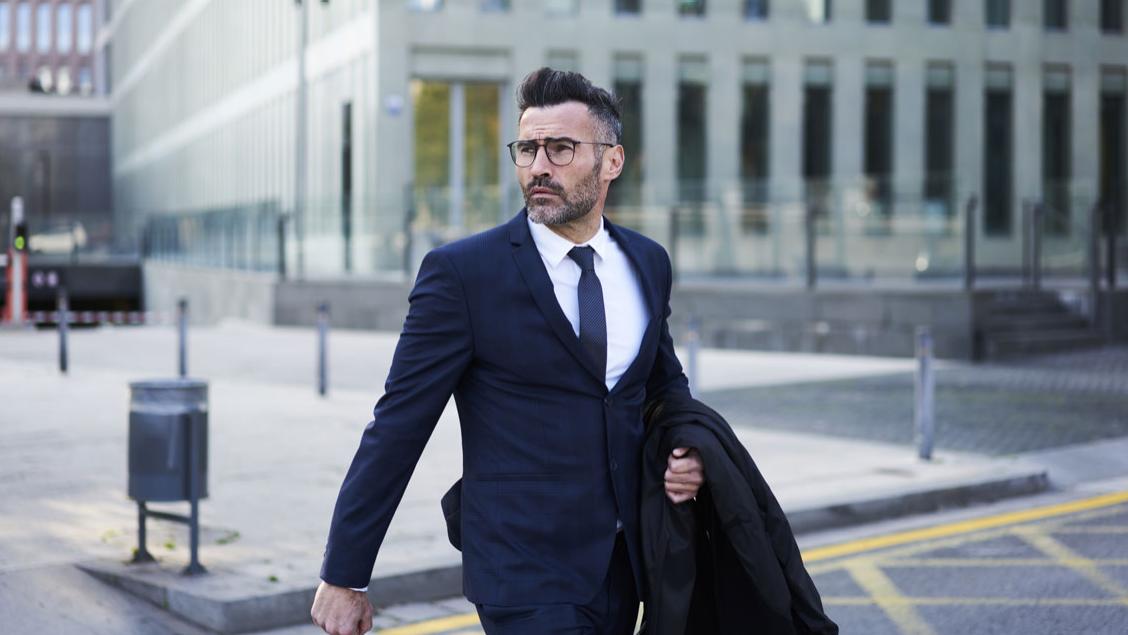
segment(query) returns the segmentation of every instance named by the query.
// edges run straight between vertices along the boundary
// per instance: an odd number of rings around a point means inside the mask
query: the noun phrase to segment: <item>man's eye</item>
[[[536,152],[536,146],[532,144],[523,144],[518,146],[518,152],[523,156],[530,156]]]
[[[554,153],[560,153],[570,151],[572,150],[572,145],[567,142],[557,142],[553,143],[551,148]]]

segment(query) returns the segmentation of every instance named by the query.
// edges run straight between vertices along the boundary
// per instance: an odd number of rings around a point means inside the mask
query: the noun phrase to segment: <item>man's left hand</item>
[[[695,497],[700,487],[704,482],[704,466],[696,449],[690,448],[675,448],[671,453],[668,459],[667,469],[664,476],[665,490],[668,498],[675,504],[682,503]]]

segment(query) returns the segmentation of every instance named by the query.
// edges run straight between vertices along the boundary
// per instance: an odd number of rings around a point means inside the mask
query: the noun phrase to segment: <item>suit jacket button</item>
[[[604,399],[604,401],[607,406],[611,406],[613,402],[612,398],[609,396]]]

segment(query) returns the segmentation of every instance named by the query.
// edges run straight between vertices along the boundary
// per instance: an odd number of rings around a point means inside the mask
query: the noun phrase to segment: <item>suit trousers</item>
[[[583,605],[560,604],[507,607],[476,605],[481,624],[488,635],[633,635],[640,605],[625,540],[621,531],[617,536],[607,574],[599,591],[591,601]]]

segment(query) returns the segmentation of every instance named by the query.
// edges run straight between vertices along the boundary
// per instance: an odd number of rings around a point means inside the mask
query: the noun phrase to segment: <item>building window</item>
[[[641,12],[641,0],[615,0],[614,8],[615,14],[629,14],[636,15]]]
[[[0,51],[4,51],[8,50],[10,43],[11,20],[9,3],[5,0],[0,0]]]
[[[950,217],[955,209],[954,165],[954,74],[951,64],[930,64],[926,73],[924,166],[925,170],[924,191],[926,215],[934,217]]]
[[[480,7],[483,12],[506,12],[510,10],[510,0],[480,0]]]
[[[987,71],[985,94],[983,203],[984,207],[984,231],[987,235],[1002,236],[1011,234],[1013,184],[1013,104],[1011,71],[1009,67],[989,67]]]
[[[868,63],[866,70],[866,86],[864,102],[864,170],[868,197],[874,210],[884,218],[892,214],[893,126],[893,67],[889,62]]]
[[[677,103],[677,172],[679,197],[684,202],[699,202],[705,199],[705,180],[707,172],[707,91],[708,75],[707,60],[699,57],[686,57],[679,61],[679,77]],[[704,227],[699,219],[688,223],[688,227]]]
[[[1105,213],[1105,232],[1112,232],[1118,229],[1121,234],[1128,232],[1128,214],[1125,209],[1128,202],[1128,162],[1126,158],[1126,144],[1128,140],[1128,129],[1126,125],[1126,85],[1128,81],[1124,70],[1106,71],[1102,74],[1100,114],[1100,194]]]
[[[407,5],[410,10],[425,12],[434,12],[442,10],[444,4],[444,0],[407,0]]]
[[[77,26],[76,30],[77,40],[76,45],[77,51],[81,54],[87,54],[91,51],[93,39],[93,32],[92,9],[90,3],[83,3],[78,6],[77,17]]]
[[[832,17],[832,0],[803,0],[806,15],[809,21],[813,23],[827,23],[831,21]]]
[[[1064,0],[1044,0],[1043,4],[1043,8],[1044,25],[1047,30],[1066,30],[1068,27],[1068,3]]]
[[[808,62],[805,71],[804,81],[802,158],[803,176],[805,184],[805,197],[809,205],[813,205],[817,215],[825,215],[828,210],[832,164],[832,112],[832,67],[829,62]]]
[[[554,16],[574,16],[578,14],[579,6],[579,0],[545,0],[545,10],[547,15]]]
[[[929,0],[928,5],[928,23],[935,25],[946,25],[951,23],[951,0]]]
[[[1071,208],[1070,185],[1072,169],[1070,86],[1069,70],[1053,68],[1046,71],[1044,76],[1043,135],[1043,146],[1042,150],[1044,219],[1046,232],[1062,235],[1070,233],[1070,220]]]
[[[643,95],[642,91],[643,67],[642,58],[624,55],[616,58],[614,62],[613,92],[620,101],[620,108],[622,127],[622,143],[625,154],[625,163],[623,171],[613,183],[608,195],[610,207],[637,206],[642,204],[642,189],[645,171],[645,161],[643,131]]]
[[[1124,0],[1101,0],[1101,31],[1108,33],[1121,33],[1123,30],[1123,18]]]
[[[49,4],[39,4],[37,8],[36,27],[36,49],[41,54],[48,54],[52,49],[52,25],[51,12],[52,6]]]
[[[695,16],[699,17],[705,15],[706,4],[705,0],[677,0],[678,13],[682,16]]]
[[[745,0],[744,5],[744,15],[747,20],[760,21],[767,20],[769,16],[769,0]]]
[[[16,47],[19,52],[28,52],[31,47],[31,8],[29,2],[23,1],[17,5],[16,22]]]
[[[1004,29],[1009,28],[1010,22],[1010,0],[986,0],[985,7],[985,21],[988,28]]]
[[[350,273],[353,269],[352,255],[353,235],[352,219],[353,210],[353,110],[351,101],[347,101],[342,104],[341,115],[341,179],[340,183],[341,193],[340,205],[344,271]]]
[[[91,95],[94,91],[93,78],[91,70],[89,67],[84,66],[79,69],[79,85],[78,87],[81,94],[86,95]]]
[[[57,10],[57,24],[56,29],[57,49],[60,54],[69,54],[73,47],[73,23],[72,6],[68,4],[59,4]]]
[[[891,22],[891,0],[866,0],[866,22],[873,23],[885,24]]]
[[[770,152],[770,66],[766,60],[747,60],[743,68],[743,100],[741,118],[740,171],[744,209],[742,224],[745,229],[762,233],[768,230],[768,188]]]

